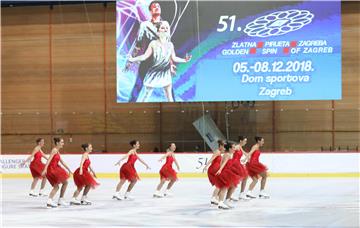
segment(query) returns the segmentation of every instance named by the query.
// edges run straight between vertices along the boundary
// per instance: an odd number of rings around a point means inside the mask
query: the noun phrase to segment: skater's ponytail
[[[44,140],[44,138],[40,138],[36,139],[36,144],[38,144],[42,141],[40,140]]]
[[[244,140],[248,137],[244,136],[238,136],[238,140],[239,142]]]
[[[176,144],[172,142],[173,143],[170,143],[167,149],[169,149],[170,151],[170,149],[173,144],[176,148]]]
[[[224,145],[225,151],[229,152],[227,151],[230,151],[231,147],[232,149],[233,143],[228,142]]]
[[[134,147],[134,144],[135,146],[138,141],[137,140],[133,140],[128,143],[133,147]]]
[[[217,142],[219,147],[222,146],[224,146],[225,143],[224,142],[222,139],[219,139]]]
[[[256,143],[260,142],[263,138],[264,137],[256,136],[255,135],[255,139]]]
[[[63,139],[59,137],[55,137],[54,139],[53,137],[54,144],[56,145]]]
[[[81,146],[84,151],[86,151],[86,150],[89,146],[91,144],[87,143],[84,143],[86,144],[82,144]]]

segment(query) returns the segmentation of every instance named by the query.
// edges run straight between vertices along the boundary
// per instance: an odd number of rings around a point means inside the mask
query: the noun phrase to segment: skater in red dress
[[[61,158],[60,155],[60,150],[64,145],[64,140],[61,138],[54,138],[54,142],[55,146],[52,150],[49,158],[42,173],[43,176],[45,176],[53,187],[52,191],[50,192],[49,197],[47,204],[48,207],[67,206],[68,204],[64,200],[64,196],[68,183],[67,179],[69,178],[69,174],[71,174],[71,171]],[[60,191],[60,198],[57,204],[53,199],[59,189],[59,184],[63,184]],[[67,173],[59,164],[59,162],[69,171]]]
[[[178,163],[175,157],[175,153],[176,147],[175,143],[171,143],[168,149],[167,150],[166,154],[159,159],[160,163],[163,159],[167,159],[165,163],[162,167],[159,172],[160,174],[160,182],[157,187],[156,191],[153,196],[159,198],[165,196],[172,196],[170,190],[173,185],[177,180],[177,174],[175,170],[172,167],[173,161],[177,167],[178,171],[180,171],[180,168]],[[164,194],[160,193],[161,189],[166,181],[170,181]]]
[[[255,138],[256,144],[252,146],[251,150],[248,154],[248,161],[246,165],[249,175],[252,178],[252,182],[249,187],[249,192],[248,190],[247,196],[251,198],[256,198],[255,194],[252,192],[259,178],[261,177],[261,187],[259,197],[262,198],[267,198],[271,197],[264,191],[268,174],[267,171],[267,167],[261,163],[260,163],[259,159],[260,153],[260,149],[264,144],[264,139],[261,137],[256,136]]]
[[[239,200],[249,200],[250,198],[246,196],[245,190],[248,177],[248,174],[247,169],[245,165],[242,165],[246,162],[245,160],[247,159],[241,160],[241,158],[243,155],[247,156],[247,154],[243,148],[247,143],[247,138],[244,136],[239,136],[239,140],[238,138],[239,144],[235,146],[234,161],[234,167],[237,171],[238,170],[240,176],[244,177],[243,178],[241,182],[241,190],[239,198]]]
[[[215,184],[216,176],[216,172],[219,170],[221,161],[221,155],[225,150],[224,146],[225,144],[223,140],[218,140],[218,149],[214,152],[212,156],[205,166],[203,170],[203,172],[207,172],[208,177],[209,181],[212,186],[215,186],[215,188],[213,192],[211,200],[211,204],[218,205],[219,201],[219,195],[220,189],[216,187]]]
[[[85,143],[87,144],[82,144],[81,146],[84,151],[84,152],[81,159],[80,166],[74,173],[73,177],[77,190],[74,192],[73,197],[70,203],[70,204],[77,205],[83,204],[86,205],[91,205],[91,201],[87,200],[87,195],[90,189],[90,188],[94,188],[100,184],[93,178],[95,177],[96,179],[96,175],[94,171],[91,167],[90,165],[91,163],[89,157],[89,153],[91,153],[93,149],[91,144]],[[80,193],[84,188],[84,190],[83,194],[81,200],[80,202],[77,198]]]
[[[227,209],[232,208],[232,207],[227,200],[231,198],[231,195],[234,190],[240,181],[240,176],[235,173],[232,168],[233,164],[233,160],[232,160],[235,147],[235,145],[231,143],[226,143],[225,146],[225,152],[222,158],[220,167],[218,171],[216,173],[217,176],[215,180],[215,185],[220,189],[219,196],[219,201],[218,208],[221,209]],[[226,195],[230,197],[228,199],[224,201],[225,195],[229,190],[230,193]]]
[[[236,189],[237,185],[240,181],[241,180],[243,180],[247,174],[247,172],[242,169],[240,161],[240,157],[241,157],[238,151],[235,150],[235,146],[234,144],[230,147],[229,152],[230,153],[232,158],[228,161],[228,164],[232,172],[235,176],[235,178],[234,180],[236,184],[229,187],[227,191],[224,203],[231,208],[230,202],[231,200],[235,201],[239,201],[238,200],[232,197],[232,196]]]
[[[147,169],[151,168],[138,156],[137,151],[140,147],[140,143],[136,140],[132,140],[130,143],[132,149],[115,164],[116,165],[120,165],[121,161],[128,159],[127,162],[122,165],[120,169],[120,181],[117,186],[116,188],[116,192],[113,197],[113,199],[121,200],[126,199],[131,199],[130,197],[130,193],[132,189],[136,183],[139,178],[134,165],[136,161],[137,160],[138,160],[143,164],[144,164]],[[126,180],[130,182],[130,183],[124,197],[120,196],[120,192],[122,187],[126,181]]]
[[[42,178],[42,173],[45,166],[46,165],[42,163],[41,159],[43,158],[47,160],[48,159],[44,152],[43,153],[42,149],[44,146],[45,142],[43,138],[38,138],[36,141],[37,146],[33,149],[32,154],[24,161],[20,164],[20,167],[24,166],[27,162],[31,160],[30,167],[29,165],[30,169],[33,179],[31,186],[31,191],[30,189],[29,195],[35,197],[39,195],[40,196],[46,196],[46,194],[44,194],[44,188],[46,184],[46,178]],[[34,191],[36,186],[39,179],[42,179],[40,190],[38,195]]]

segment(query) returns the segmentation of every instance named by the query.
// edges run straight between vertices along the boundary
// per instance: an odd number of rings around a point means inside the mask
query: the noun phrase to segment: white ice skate
[[[248,191],[246,194],[246,196],[252,199],[257,198],[253,193],[252,191]]]
[[[161,198],[165,196],[160,192],[160,191],[156,191],[153,195],[154,198]]]
[[[129,200],[134,200],[134,198],[130,196],[130,192],[126,192],[124,198],[124,199]]]
[[[218,204],[218,209],[224,209],[225,210],[230,209],[226,204],[225,205],[223,201],[220,201]]]
[[[45,192],[44,194],[44,190],[42,188],[39,192],[39,196],[44,197],[48,196]]]
[[[169,197],[173,197],[174,196],[170,190],[168,189],[166,189],[164,195],[164,196]]]
[[[70,205],[79,205],[82,203],[80,201],[75,198],[72,198],[71,202],[70,200]]]
[[[245,192],[241,192],[243,193],[240,193],[239,200],[246,201],[248,201],[252,198],[247,197]]]
[[[90,205],[93,203],[87,199],[87,196],[82,196],[81,203],[83,205]]]
[[[58,206],[62,206],[66,207],[69,206],[69,202],[68,204],[64,199],[65,198],[59,198],[58,205]]]
[[[120,194],[120,192],[116,192],[113,196],[112,199],[120,200],[124,200],[124,199]]]
[[[226,199],[224,202],[224,204],[230,208],[230,209],[235,207],[230,203],[230,200]]]
[[[29,195],[30,196],[35,197],[39,196],[32,190],[30,190]]]
[[[212,197],[211,200],[211,204],[214,205],[218,205],[219,203],[219,202],[216,197]]]
[[[261,190],[259,196],[259,198],[265,199],[269,199],[270,197],[269,193],[268,195],[264,190]]]
[[[58,206],[57,203],[56,203],[51,199],[49,198],[47,201],[47,208],[56,208]]]

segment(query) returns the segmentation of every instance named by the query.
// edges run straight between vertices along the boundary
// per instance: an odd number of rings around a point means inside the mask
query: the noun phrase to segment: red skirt
[[[218,171],[220,167],[220,163],[212,163],[208,169],[207,173],[208,175],[209,182],[210,182],[212,186],[214,186],[216,181],[217,176],[215,175],[217,171]]]
[[[160,177],[161,179],[172,180],[177,180],[177,175],[176,171],[171,167],[173,166],[167,165],[163,165],[163,166],[160,170]]]
[[[236,187],[239,184],[240,180],[240,176],[236,175],[232,170],[231,168],[224,168],[221,173],[221,174],[218,175],[215,182],[215,186],[221,189],[222,188]]]
[[[249,161],[246,165],[247,171],[248,169],[249,176],[253,177],[257,176],[261,173],[267,170],[267,167],[261,163],[259,162],[257,162],[249,163]]]
[[[138,175],[134,166],[129,163],[125,163],[121,166],[120,171],[120,179],[125,179],[129,181],[139,180],[140,179]]]
[[[234,161],[232,166],[231,168],[234,173],[240,177],[240,181],[241,180],[245,179],[248,175],[248,174],[247,170],[245,166],[241,164],[239,160],[235,160],[237,161]]]
[[[30,164],[30,170],[33,178],[43,178],[42,175],[42,173],[44,169],[45,165],[40,161],[32,161]]]
[[[220,174],[216,176],[215,186],[221,189],[222,188],[236,187],[239,184],[241,177],[234,172],[232,167],[233,165],[233,161],[231,160],[229,160]]]
[[[62,183],[68,179],[69,177],[68,173],[61,167],[59,166],[55,166],[57,167],[48,167],[48,168],[47,172],[46,177],[52,186]]]
[[[92,188],[94,188],[100,184],[94,179],[94,178],[88,170],[83,170],[83,174],[81,176],[80,174],[80,168],[78,168],[75,172],[73,177],[75,184],[78,188],[81,188],[85,186],[89,186]]]

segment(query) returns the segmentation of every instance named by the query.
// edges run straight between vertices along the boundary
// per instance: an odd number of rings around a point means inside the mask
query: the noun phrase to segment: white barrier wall
[[[263,153],[259,160],[266,165],[271,173],[346,173],[360,173],[359,169],[360,153]],[[204,165],[211,157],[212,153],[183,154],[179,153],[175,154],[180,166],[180,172],[189,173],[201,173]],[[113,166],[124,154],[91,154],[90,158],[92,166],[97,173],[118,173],[120,166]],[[29,173],[28,163],[25,167],[19,168],[19,164],[26,159],[28,155],[1,155],[0,159],[1,173]],[[139,173],[157,173],[165,161],[161,162],[158,161],[163,154],[138,154],[152,169],[146,170],[142,163],[136,161],[136,168]],[[62,159],[68,164],[72,171],[79,167],[81,153],[74,155],[62,155]]]

